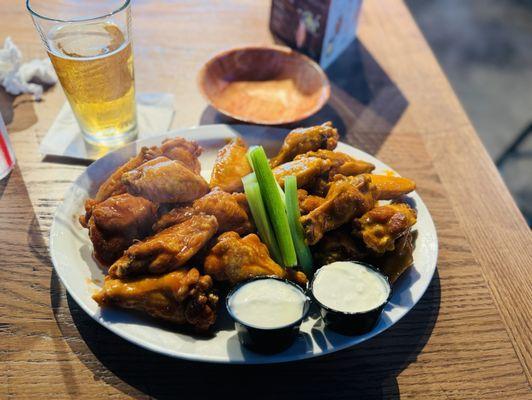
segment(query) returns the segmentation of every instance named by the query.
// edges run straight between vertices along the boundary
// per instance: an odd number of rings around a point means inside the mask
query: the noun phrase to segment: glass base
[[[9,167],[4,168],[0,168],[0,181],[1,181],[9,175],[12,171],[14,169],[15,163]]]
[[[138,135],[138,128],[136,124],[131,129],[125,132],[120,134],[102,135],[96,135],[88,133],[82,130],[82,134],[85,141],[93,146],[110,148],[115,147],[119,147],[137,139]]]

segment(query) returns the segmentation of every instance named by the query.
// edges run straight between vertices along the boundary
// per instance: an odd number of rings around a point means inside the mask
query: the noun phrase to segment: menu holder
[[[338,57],[355,38],[358,21],[362,0],[272,0],[270,20],[270,30],[276,38],[292,48],[309,56],[318,62],[325,69]]]

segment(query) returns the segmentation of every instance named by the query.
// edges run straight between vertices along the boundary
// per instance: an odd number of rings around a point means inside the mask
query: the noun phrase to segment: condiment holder
[[[268,46],[251,46],[236,48],[219,53],[207,62],[201,69],[198,76],[198,84],[201,92],[210,105],[225,115],[241,121],[266,125],[273,125],[293,123],[311,116],[322,108],[330,96],[330,87],[328,79],[319,65],[308,57],[287,47],[274,45]]]
[[[291,281],[274,276],[258,276],[242,282],[235,286],[228,294],[226,298],[226,307],[230,316],[234,321],[240,343],[246,347],[256,352],[270,354],[282,351],[290,346],[294,341],[299,332],[302,321],[307,317],[310,307],[310,300],[307,296],[305,290],[300,287]],[[245,322],[237,316],[231,306],[231,299],[243,286],[259,280],[265,280],[267,279],[279,281],[291,286],[301,292],[303,301],[301,316],[297,319],[290,323],[279,327],[260,327]]]
[[[344,335],[359,335],[364,334],[372,330],[378,322],[384,308],[392,296],[392,288],[388,278],[372,265],[360,262],[352,262],[371,272],[373,281],[379,281],[379,285],[386,290],[376,295],[377,299],[369,308],[351,312],[344,309],[340,306],[336,308],[322,299],[320,300],[316,294],[316,283],[319,276],[326,269],[336,263],[326,265],[317,270],[307,290],[288,280],[273,276],[260,276],[241,282],[232,289],[227,296],[226,301],[227,310],[234,321],[240,343],[251,350],[262,353],[274,353],[282,351],[290,346],[299,332],[301,323],[308,315],[311,300],[318,306],[321,317],[328,328]],[[256,324],[244,321],[245,318],[239,317],[232,304],[232,298],[246,285],[259,280],[274,280],[290,286],[300,292],[303,304],[300,317],[284,325],[269,327],[265,325],[261,327]],[[369,287],[368,282],[365,287]]]
[[[359,264],[367,268],[382,279],[386,284],[388,288],[388,294],[385,300],[371,309],[362,311],[354,312],[340,311],[326,305],[321,301],[317,299],[314,290],[315,283],[320,273],[327,265],[317,270],[310,285],[309,290],[312,300],[318,305],[322,319],[327,327],[339,333],[346,335],[359,335],[364,334],[372,330],[377,323],[384,308],[391,298],[392,294],[392,288],[387,276],[383,274],[375,267],[369,264],[360,262],[354,264]]]

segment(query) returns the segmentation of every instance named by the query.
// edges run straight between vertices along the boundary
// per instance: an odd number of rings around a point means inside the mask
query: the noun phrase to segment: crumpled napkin
[[[13,42],[9,36],[4,40],[4,46],[0,51],[0,83],[8,93],[15,95],[23,93],[30,93],[34,95],[35,100],[40,100],[43,92],[43,87],[40,83],[48,85],[54,85],[57,81],[57,77],[49,59],[35,59],[22,64],[22,55],[19,49]],[[39,82],[29,82],[35,80]]]

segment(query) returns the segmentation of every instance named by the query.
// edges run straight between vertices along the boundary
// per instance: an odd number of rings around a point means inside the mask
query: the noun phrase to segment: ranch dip
[[[234,317],[241,322],[246,325],[258,328],[271,329],[283,327],[297,321],[302,317],[306,300],[306,296],[299,290],[291,284],[275,279],[266,279],[255,280],[243,285],[234,292],[229,299],[228,305]]]
[[[312,287],[314,297],[323,305],[333,310],[349,313],[357,313],[369,311],[374,309],[385,303],[390,293],[390,286],[383,276],[364,265],[354,262],[340,261],[332,263],[320,268],[315,277]]]

